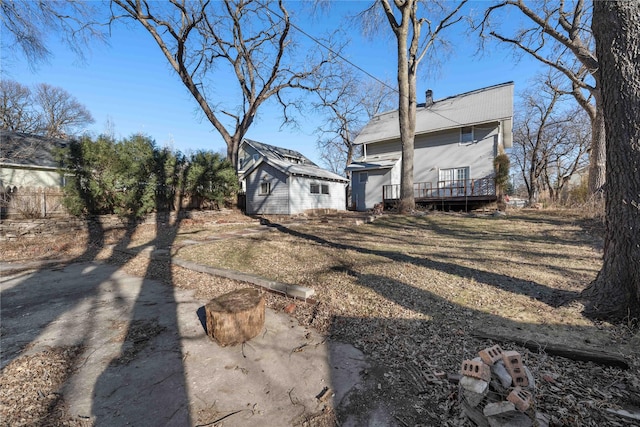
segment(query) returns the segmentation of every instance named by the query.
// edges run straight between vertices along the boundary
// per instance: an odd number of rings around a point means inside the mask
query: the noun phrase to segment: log
[[[622,356],[593,349],[584,349],[574,348],[559,344],[545,343],[508,336],[497,335],[480,331],[472,331],[470,335],[476,338],[487,339],[500,343],[511,342],[538,353],[543,352],[551,355],[558,356],[578,361],[589,361],[608,366],[617,367],[623,369],[629,369],[629,364]]]
[[[250,288],[243,288],[220,296],[210,301],[205,307],[207,334],[221,346],[233,345],[243,343],[258,335],[264,329],[265,313],[265,300],[258,289]]]

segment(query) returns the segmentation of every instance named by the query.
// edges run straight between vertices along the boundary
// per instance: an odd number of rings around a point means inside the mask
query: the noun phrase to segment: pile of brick
[[[495,345],[479,352],[479,356],[471,360],[463,360],[460,373],[462,376],[459,382],[462,409],[467,418],[478,426],[485,427],[520,427],[547,426],[548,422],[543,414],[536,412],[534,408],[535,382],[530,370],[523,364],[521,355],[515,351],[503,351],[499,345]]]

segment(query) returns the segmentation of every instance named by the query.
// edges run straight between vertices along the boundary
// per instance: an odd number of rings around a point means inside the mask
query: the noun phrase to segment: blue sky
[[[2,77],[14,79],[25,85],[44,83],[62,87],[88,107],[95,119],[88,131],[97,134],[105,131],[107,120],[111,120],[115,127],[116,136],[123,137],[139,132],[151,135],[161,147],[168,144],[175,149],[185,152],[202,149],[217,151],[225,151],[224,142],[210,123],[199,114],[199,109],[148,33],[135,26],[114,28],[108,45],[94,44],[86,62],[81,63],[78,58],[55,38],[51,38],[49,46],[54,55],[49,63],[42,64],[34,72],[22,58],[3,55]],[[437,99],[508,81],[516,82],[516,91],[522,90],[530,79],[542,66],[526,58],[517,62],[505,47],[495,48],[481,56],[476,56],[477,39],[465,35],[466,26],[461,24],[451,28],[447,35],[453,46],[453,52],[437,73],[431,73],[418,81],[418,99],[422,102],[425,90],[431,87]],[[263,142],[298,150],[315,161],[319,161],[316,143],[318,137],[314,132],[319,124],[317,115],[301,117],[298,129],[280,128],[281,121],[279,111],[271,105],[264,105],[246,137]],[[394,39],[388,36],[374,41],[363,38],[357,27],[347,32],[351,39],[344,56],[380,79],[395,81],[396,62]],[[343,18],[349,12],[367,6],[369,2],[337,2],[327,15],[318,20],[294,21],[308,32],[318,36],[326,28],[346,27]],[[473,2],[467,7],[468,11],[486,6],[488,2]],[[424,73],[431,64],[423,62],[420,68]],[[310,41],[298,33],[305,43]]]

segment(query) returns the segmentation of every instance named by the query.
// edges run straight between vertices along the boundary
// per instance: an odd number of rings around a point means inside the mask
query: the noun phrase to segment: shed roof
[[[262,157],[257,161],[249,165],[247,170],[242,172],[242,176],[247,176],[253,172],[258,166],[264,162],[272,166],[287,175],[292,176],[302,176],[319,179],[343,182],[349,182],[346,178],[318,166],[313,162],[297,151],[271,145],[258,142],[253,140],[246,139],[242,142],[249,144],[261,153]],[[298,163],[290,160],[290,158],[298,162]]]
[[[449,129],[497,121],[504,122],[506,130],[510,133],[513,113],[513,94],[514,86],[513,82],[508,82],[437,100],[432,105],[419,104],[416,113],[416,135],[424,134]],[[354,144],[365,144],[396,139],[400,137],[398,117],[398,109],[374,116],[355,139]],[[505,141],[505,146],[510,146],[510,137],[506,135],[509,139]]]
[[[68,142],[60,139],[4,130],[0,130],[0,163],[7,165],[44,168],[58,168],[59,164],[55,157],[55,148],[63,148],[67,146]]]
[[[302,163],[312,165],[317,167],[317,165],[309,159],[297,151],[281,147],[275,146],[244,138],[243,142],[252,146],[262,155],[271,159],[278,160],[282,160],[286,158],[294,159]]]

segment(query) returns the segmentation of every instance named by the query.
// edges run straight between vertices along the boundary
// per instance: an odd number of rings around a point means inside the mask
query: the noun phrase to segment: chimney
[[[434,104],[433,99],[433,91],[430,89],[428,89],[425,94],[426,95],[425,106],[427,107],[429,107]]]

